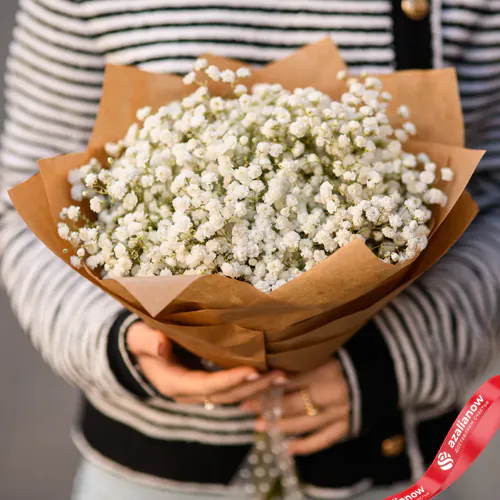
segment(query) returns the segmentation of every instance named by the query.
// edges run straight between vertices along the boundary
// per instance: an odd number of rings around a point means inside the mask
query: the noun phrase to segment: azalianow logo
[[[439,466],[443,471],[447,471],[451,469],[454,465],[454,460],[452,459],[450,454],[446,452],[443,452],[439,454],[438,458],[438,462],[437,462]]]
[[[425,492],[424,488],[423,487],[419,487],[419,488],[407,495],[398,499],[397,497],[393,499],[396,500],[413,500],[418,498],[422,496]]]

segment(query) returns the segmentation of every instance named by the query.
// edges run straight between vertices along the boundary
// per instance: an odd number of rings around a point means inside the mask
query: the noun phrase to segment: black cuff
[[[141,399],[156,396],[155,392],[153,391],[136,366],[133,355],[127,350],[125,341],[127,330],[131,325],[139,320],[139,318],[127,310],[123,310],[117,317],[110,330],[108,338],[107,351],[108,358],[111,369],[119,383],[131,393]]]
[[[342,365],[351,392],[351,432],[353,436],[358,436],[379,422],[385,416],[393,413],[399,403],[398,385],[392,356],[381,332],[374,321],[370,321],[345,344],[338,352],[338,357]]]

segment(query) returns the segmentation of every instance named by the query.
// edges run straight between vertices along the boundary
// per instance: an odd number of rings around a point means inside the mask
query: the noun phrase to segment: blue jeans
[[[172,489],[158,488],[142,485],[117,474],[111,473],[87,461],[82,461],[75,478],[71,500],[222,500],[220,499],[231,500],[229,496],[196,494],[179,492]]]
[[[223,500],[234,499],[234,495],[223,495],[183,493],[163,488],[159,489],[133,482],[117,475],[108,472],[83,460],[75,479],[72,500]],[[376,489],[357,497],[356,500],[381,500],[404,489],[404,484],[396,488],[384,489]],[[452,500],[451,493],[445,492],[439,496],[439,500]]]

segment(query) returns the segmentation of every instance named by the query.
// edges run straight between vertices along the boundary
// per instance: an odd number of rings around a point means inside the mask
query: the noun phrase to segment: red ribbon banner
[[[453,483],[465,472],[484,449],[492,438],[500,426],[500,374],[483,384],[467,403],[453,425],[433,462],[423,477],[413,486],[395,495],[386,498],[383,500],[426,500],[436,497]]]

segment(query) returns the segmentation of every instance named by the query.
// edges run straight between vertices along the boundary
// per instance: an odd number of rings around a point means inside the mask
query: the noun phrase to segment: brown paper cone
[[[457,179],[440,187],[448,194],[449,204],[435,211],[433,228],[427,249],[412,262],[396,265],[384,264],[358,239],[296,279],[267,295],[248,284],[221,276],[184,276],[111,279],[100,279],[85,268],[76,271],[115,298],[150,325],[168,334],[173,340],[192,352],[227,367],[247,364],[262,370],[274,367],[294,371],[309,369],[323,362],[384,306],[441,258],[471,222],[477,210],[473,201],[463,190],[484,152],[463,149],[463,123],[455,73],[451,70],[402,72],[383,76],[385,86],[394,95],[392,113],[401,104],[408,104],[419,131],[418,139],[407,144],[406,151],[425,152],[440,166],[449,166],[455,171]],[[63,253],[66,245],[56,233],[60,210],[71,203],[67,174],[94,156],[104,159],[104,145],[123,136],[135,118],[136,109],[148,105],[156,108],[189,93],[179,77],[147,73],[134,68],[109,65],[106,70],[102,100],[94,130],[86,152],[60,156],[39,161],[40,173],[10,191],[13,203],[28,226],[45,245],[68,264],[70,255]],[[280,83],[287,89],[312,86],[337,98],[343,90],[345,84],[336,80],[336,73],[346,67],[336,48],[328,38],[253,73],[250,83],[263,82]],[[236,68],[242,66],[240,62],[210,56],[209,60],[222,68]],[[225,95],[230,91],[226,85],[213,83],[210,87],[216,95]]]

